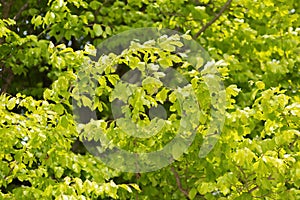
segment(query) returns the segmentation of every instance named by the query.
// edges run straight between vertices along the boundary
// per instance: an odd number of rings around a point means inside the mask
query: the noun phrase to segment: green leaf
[[[95,47],[93,45],[89,44],[88,44],[86,45],[85,45],[84,49],[86,53],[90,54],[88,55],[96,56],[97,51]]]
[[[98,36],[102,35],[103,31],[102,26],[98,24],[94,24],[93,26],[93,30],[94,30],[96,36]]]
[[[141,192],[141,190],[137,184],[128,184],[136,190],[140,192]]]
[[[259,81],[255,83],[258,88],[258,89],[262,90],[265,89],[265,84],[261,81]]]
[[[213,191],[215,189],[213,183],[207,182],[202,182],[200,183],[202,184],[198,185],[197,190],[200,194],[204,195],[208,193]]]
[[[90,108],[92,107],[92,103],[91,99],[85,96],[81,96],[83,105],[87,107],[91,107]]]
[[[66,116],[62,116],[60,120],[61,127],[62,125],[64,128],[68,128],[69,122]]]
[[[142,85],[145,90],[148,90],[146,91],[150,94],[153,94],[157,92],[158,90],[163,84],[160,80],[150,76],[146,77],[142,82]]]
[[[159,43],[159,45],[162,49],[167,51],[172,52],[176,50],[176,47],[173,45],[172,45],[170,41],[166,40],[166,41]]]
[[[251,194],[247,193],[243,193],[243,194],[239,196],[236,198],[234,199],[237,200],[252,200],[253,198]]]
[[[132,93],[130,89],[127,84],[120,82],[118,82],[115,88],[112,92],[110,101],[114,101],[112,100],[117,99],[124,101],[125,102],[127,102],[128,98],[132,95]]]
[[[96,1],[91,1],[89,5],[93,10],[98,10],[96,9],[100,8],[101,4],[100,2]]]
[[[189,194],[188,195],[190,199],[194,199],[197,193],[197,189],[193,187],[189,192]]]
[[[105,31],[107,35],[111,35],[112,34],[112,30],[111,30],[110,26],[106,26],[105,29]]]
[[[12,110],[15,106],[16,104],[16,100],[18,100],[14,97],[13,97],[9,99],[7,103],[7,105],[6,105],[8,110]]]
[[[131,188],[127,185],[126,184],[122,184],[118,186],[122,188],[123,188],[127,191],[131,193],[132,193],[132,192]]]
[[[160,58],[158,61],[159,65],[163,67],[163,68],[167,68],[173,65],[172,60],[169,58]]]
[[[174,90],[169,96],[169,98],[168,98],[171,103],[175,103],[175,102],[177,99],[176,93]]]
[[[107,77],[110,83],[114,86],[116,85],[119,80],[120,79],[118,75],[109,75],[105,76]]]
[[[160,102],[162,105],[164,102],[165,100],[166,102],[168,91],[166,88],[164,88],[156,94],[156,100]]]
[[[189,34],[185,34],[181,36],[183,37],[182,38],[186,39],[187,40],[192,40],[192,36],[188,35]]]
[[[64,172],[64,169],[61,167],[55,167],[54,170],[56,179],[57,178],[61,178]]]

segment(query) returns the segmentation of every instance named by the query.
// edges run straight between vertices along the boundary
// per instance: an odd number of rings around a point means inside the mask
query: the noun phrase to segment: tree
[[[1,89],[0,102],[0,189],[0,197],[4,199],[102,199],[106,198],[133,199],[255,199],[297,199],[300,195],[300,139],[300,125],[299,12],[299,1],[268,0],[263,2],[222,0],[140,1],[51,0],[47,1],[22,0],[18,1],[1,0],[0,39],[0,83]],[[189,140],[183,141],[190,146],[181,157],[177,151],[170,149],[174,162],[158,170],[146,173],[128,172],[111,168],[94,156],[100,150],[86,149],[84,142],[102,141],[101,145],[112,152],[110,141],[122,148],[149,152],[159,149],[175,135],[172,130],[180,127],[180,97],[161,87],[160,78],[150,76],[139,89],[140,93],[132,98],[131,106],[119,113],[115,113],[110,107],[114,100],[112,91],[119,89],[118,97],[131,86],[119,82],[122,77],[128,81],[139,74],[134,69],[146,69],[138,63],[155,63],[156,59],[160,66],[174,69],[184,76],[194,89],[196,98],[203,112],[194,114],[186,123],[201,123],[196,128],[195,137],[191,146]],[[225,121],[216,144],[206,157],[199,157],[199,151],[209,131],[208,127],[212,109],[209,102],[214,98],[209,92],[210,84],[193,71],[192,64],[199,63],[202,68],[212,60],[187,60],[176,50],[188,43],[192,37],[208,52],[224,83],[226,94]],[[92,70],[102,70],[94,59],[96,50],[112,36],[126,31],[146,27],[166,28],[183,33],[178,37],[175,32],[164,38],[156,37],[153,45],[148,37],[143,42],[133,41],[127,51],[106,55],[111,61],[101,63],[107,71],[100,73]],[[118,130],[116,126],[128,125],[130,121],[117,121],[112,114],[127,114],[137,123],[150,124],[150,107],[136,104],[145,98],[144,104],[161,104],[166,113],[161,113],[160,117],[172,121],[171,126],[166,126],[156,138],[144,139],[134,139]],[[77,124],[83,123],[85,130],[103,130],[110,140],[81,135]],[[85,108],[95,112],[94,120],[84,122],[80,117]],[[85,87],[95,94],[91,96],[79,92]],[[116,40],[110,47],[117,50],[121,42]],[[144,42],[152,47],[146,51]],[[87,84],[80,82],[88,76]],[[92,74],[96,74],[95,79],[90,80]],[[82,70],[82,63],[87,67]],[[162,104],[166,99],[169,104]],[[74,112],[74,105],[79,106]],[[130,36],[125,40],[130,41]]]

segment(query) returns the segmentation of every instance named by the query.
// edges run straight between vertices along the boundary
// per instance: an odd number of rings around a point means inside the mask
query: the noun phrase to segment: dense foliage
[[[300,38],[299,1],[271,0],[260,1],[244,0],[184,0],[172,1],[130,0],[126,1],[56,0],[43,1],[39,0],[1,0],[0,39],[0,189],[0,199],[195,199],[299,199],[300,192]],[[166,68],[171,67],[182,74],[191,84],[202,111],[194,113],[195,107],[182,107],[193,116],[187,120],[196,131],[195,140],[183,155],[174,148],[169,149],[175,162],[158,170],[146,173],[128,172],[111,168],[99,160],[84,147],[83,138],[78,129],[78,123],[87,123],[73,116],[74,98],[78,107],[83,105],[97,113],[98,118],[85,125],[85,129],[101,129],[116,146],[126,149],[149,152],[159,149],[175,135],[180,119],[180,94],[163,88],[159,78],[146,76],[142,85],[134,88],[117,82],[126,72],[135,69],[146,70],[145,66],[156,69],[155,65],[145,65],[154,63]],[[199,158],[199,150],[206,137],[212,108],[208,105],[213,97],[209,92],[207,81],[191,68],[192,61],[173,53],[193,37],[208,53],[214,61],[226,91],[226,102],[225,121],[219,139],[207,156]],[[151,116],[146,115],[149,106],[163,105],[167,112],[161,115],[172,123],[163,127],[156,138],[132,140],[138,133],[129,136],[119,130],[117,125],[125,127],[131,122],[114,120],[111,105],[115,99],[112,88],[120,98],[130,95],[130,89],[139,90],[139,94],[132,97],[123,113],[130,115],[135,123],[151,126]],[[97,65],[93,58],[98,47],[108,38],[121,32],[144,27],[165,28],[182,32],[181,36],[170,36],[143,44],[133,41],[126,51],[108,55],[106,60]],[[90,139],[101,140],[104,147],[110,149],[110,143],[101,138],[89,135]],[[78,85],[78,79],[91,78],[90,74],[102,75],[92,77],[97,83],[90,80]],[[86,86],[92,96],[79,95],[78,86],[82,92]],[[83,62],[87,66],[82,70]]]

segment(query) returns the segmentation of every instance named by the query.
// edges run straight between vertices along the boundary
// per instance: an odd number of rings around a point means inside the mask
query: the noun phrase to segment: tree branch
[[[188,191],[183,188],[181,183],[179,175],[175,169],[173,168],[175,167],[171,167],[171,171],[172,171],[175,177],[177,185],[179,189],[185,196],[189,198],[189,196]]]
[[[19,18],[24,10],[29,6],[29,4],[27,1],[20,9],[18,12],[13,18],[15,20],[19,19]]]
[[[5,63],[0,63],[2,65],[0,66],[1,72],[1,77],[3,81],[3,85],[2,83],[0,94],[2,93],[6,93],[10,85],[11,84],[14,77],[14,75],[11,69],[6,67],[4,64]],[[1,0],[2,6],[2,18],[5,19],[9,18],[10,11],[12,6],[14,2],[13,0],[9,1]],[[1,39],[0,41],[0,45],[5,42],[5,39]],[[6,75],[7,77],[5,78],[4,76]]]
[[[2,18],[5,19],[9,18],[10,11],[13,4],[13,0],[9,1],[2,0],[1,2],[2,4],[2,9],[3,7],[2,12]]]
[[[196,39],[210,26],[216,21],[217,21],[227,8],[229,8],[230,4],[231,4],[232,0],[227,0],[227,1],[223,6],[219,12],[212,20],[207,23],[195,34],[193,38]]]

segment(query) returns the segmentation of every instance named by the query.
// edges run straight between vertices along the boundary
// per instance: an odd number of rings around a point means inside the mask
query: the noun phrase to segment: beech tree
[[[263,1],[241,0],[189,0],[169,1],[131,0],[126,1],[70,0],[19,0],[1,0],[0,39],[0,189],[0,199],[250,199],[299,199],[300,195],[300,55],[300,27],[299,14],[300,6],[298,1],[269,0]],[[164,157],[160,157],[154,164],[145,159],[145,166],[157,166],[144,171],[129,163],[138,158],[129,156],[115,161],[116,148],[137,152],[153,152],[163,148],[173,138],[177,138]],[[198,155],[203,146],[208,148],[204,155]],[[154,129],[160,127],[158,135],[151,135]],[[160,36],[150,30],[158,30],[164,32]],[[132,34],[137,34],[141,40],[135,40]],[[135,30],[148,30],[143,35]],[[216,71],[206,71],[212,65]],[[112,104],[123,109],[114,110]],[[170,78],[164,78],[172,69]],[[101,146],[87,145],[98,142]],[[212,123],[216,128],[212,133]],[[151,69],[154,75],[147,74]],[[82,116],[82,112],[91,116]],[[213,94],[212,88],[218,92]]]

